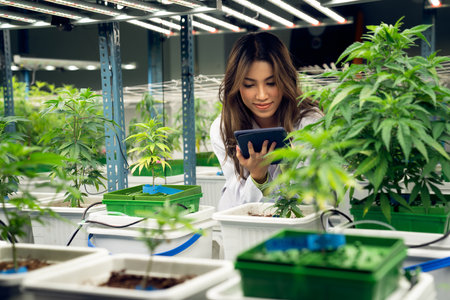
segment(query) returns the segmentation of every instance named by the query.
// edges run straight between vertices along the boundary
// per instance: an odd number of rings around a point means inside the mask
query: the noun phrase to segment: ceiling
[[[194,14],[194,33],[218,33],[254,30],[260,28],[267,29],[296,28],[308,26],[320,26],[352,23],[352,19],[344,15],[339,15],[338,8],[327,8],[320,6],[320,2],[315,0],[304,0],[300,1],[286,0],[262,0],[258,1],[234,0],[124,0],[111,0],[107,1],[93,0],[0,0],[0,29],[24,29],[56,27],[62,30],[70,30],[75,26],[79,26],[117,21],[126,22],[152,30],[158,31],[162,28],[160,32],[169,35],[176,34],[179,30],[179,15]],[[255,5],[264,10],[258,12]]]

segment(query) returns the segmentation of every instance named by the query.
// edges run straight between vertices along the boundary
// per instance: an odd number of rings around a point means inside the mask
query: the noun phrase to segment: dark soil
[[[125,274],[125,269],[117,272],[111,272],[111,275],[109,279],[106,283],[99,285],[102,286],[115,287],[119,288],[136,289],[136,287],[142,283],[143,276],[130,274]],[[147,286],[151,286],[155,289],[166,289],[176,285],[182,283],[187,280],[191,279],[195,277],[195,275],[187,275],[180,278],[169,278],[153,277],[149,277],[147,282]]]
[[[250,212],[248,212],[248,215],[251,216],[266,217],[273,217],[273,214],[258,214]]]
[[[23,260],[19,260],[18,263],[18,267],[21,267],[26,266],[28,271],[30,271],[41,268],[51,265],[50,263],[36,259],[27,259]],[[0,270],[8,270],[14,268],[14,265],[12,261],[7,261],[5,262],[0,262]]]

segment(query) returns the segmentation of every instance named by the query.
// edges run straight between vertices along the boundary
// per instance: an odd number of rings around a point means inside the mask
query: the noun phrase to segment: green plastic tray
[[[450,229],[449,225],[445,226],[448,214],[450,214],[449,207],[431,207],[427,214],[424,208],[418,207],[412,207],[413,212],[400,208],[398,212],[391,211],[391,223],[386,219],[381,210],[380,207],[371,207],[369,211],[363,216],[364,208],[363,204],[358,205],[352,204],[350,212],[353,216],[355,221],[366,220],[375,220],[390,224],[397,230],[415,232],[438,233],[445,233]],[[386,230],[387,228],[383,226],[375,224],[357,224],[355,227],[363,229],[381,229]]]
[[[397,288],[399,279],[402,262],[406,256],[406,247],[401,239],[369,237],[346,235],[346,245],[337,251],[319,252],[289,250],[285,252],[278,251],[268,255],[265,249],[265,242],[259,244],[238,255],[235,266],[239,270],[242,280],[242,288],[245,296],[252,297],[278,298],[289,299],[344,299],[379,300],[384,299]],[[292,237],[315,233],[310,231],[284,230],[272,237]]]
[[[202,198],[201,186],[193,185],[165,185],[163,186],[182,190],[181,192],[169,195],[165,195],[157,194],[153,195],[142,193],[143,184],[137,186],[104,194],[102,203],[106,205],[107,211],[114,212],[120,212],[130,216],[144,217],[148,216],[149,212],[153,212],[156,207],[162,207],[167,200],[171,204],[175,204],[186,207],[190,213],[197,212],[199,208],[199,203],[201,196]]]

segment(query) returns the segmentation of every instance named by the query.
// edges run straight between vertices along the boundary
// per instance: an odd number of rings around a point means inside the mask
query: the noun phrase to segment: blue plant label
[[[320,251],[324,250],[329,251],[333,251],[346,244],[345,236],[337,234],[310,234],[303,236],[295,237],[273,238],[265,242],[265,244],[267,251],[284,251],[292,249],[296,249],[299,250],[303,249],[307,249],[311,251]]]
[[[158,290],[158,289],[150,285],[149,285],[144,288],[143,288],[141,284],[137,285],[135,288],[136,290],[140,290],[149,291]]]
[[[159,185],[155,185],[155,186],[148,184],[147,184],[143,186],[143,193],[153,194],[162,193],[172,195],[170,194],[175,194],[179,192],[181,192],[181,190],[167,187]]]
[[[0,274],[11,274],[26,273],[28,270],[26,266],[21,266],[23,267],[19,267],[17,270],[14,268],[9,269],[0,271]]]

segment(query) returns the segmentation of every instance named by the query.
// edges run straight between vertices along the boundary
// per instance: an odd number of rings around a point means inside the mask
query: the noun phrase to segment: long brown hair
[[[239,173],[240,177],[244,179],[244,171],[236,156],[236,141],[233,131],[252,128],[253,113],[244,105],[239,90],[242,84],[250,66],[255,61],[261,61],[268,62],[272,66],[276,85],[283,94],[281,103],[276,112],[275,116],[280,122],[287,132],[291,132],[304,116],[313,111],[318,111],[313,103],[308,99],[301,101],[298,100],[301,94],[298,84],[298,75],[291,59],[288,49],[277,36],[267,32],[260,32],[246,34],[237,40],[232,49],[228,59],[224,77],[219,90],[219,96],[222,103],[221,123],[220,124],[221,136],[224,142],[227,156],[234,161],[235,168]]]

